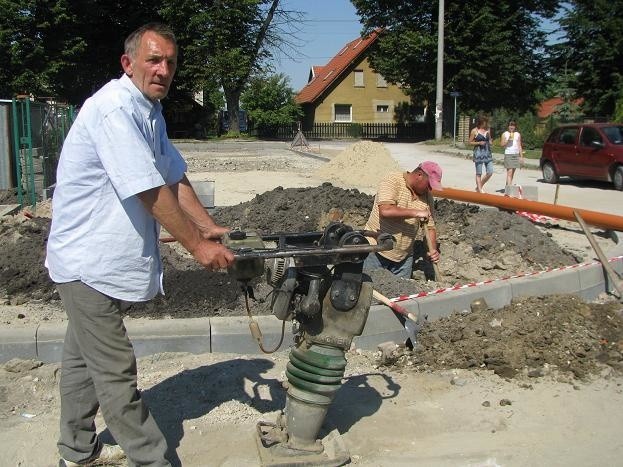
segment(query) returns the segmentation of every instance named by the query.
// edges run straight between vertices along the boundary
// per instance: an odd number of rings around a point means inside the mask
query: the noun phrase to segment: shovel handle
[[[574,210],[573,213],[576,219],[586,236],[590,244],[593,248],[602,266],[611,282],[611,285],[618,291],[619,301],[623,302],[623,282],[621,282],[620,278],[610,265],[605,255],[585,222],[583,218],[577,210]]]
[[[428,229],[425,223],[421,220],[420,225],[424,232],[424,236],[427,244],[428,252],[436,251],[436,245],[433,245],[431,237]],[[435,276],[436,281],[441,281],[441,275],[438,264],[436,262],[432,262],[433,268],[434,268]]]
[[[376,290],[373,290],[373,297],[380,302],[384,304],[390,308],[397,313],[402,315],[411,320],[417,323],[417,319],[416,315],[410,312],[403,307],[392,301],[388,298]]]

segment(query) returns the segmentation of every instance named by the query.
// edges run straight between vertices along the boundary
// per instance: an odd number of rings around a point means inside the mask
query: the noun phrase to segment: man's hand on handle
[[[190,218],[187,211],[183,210],[178,202],[177,191],[171,190],[168,186],[164,185],[137,194],[147,211],[181,244],[186,248],[201,265],[211,270],[225,268],[234,261],[234,253],[216,241],[229,229],[216,225],[207,214],[203,217],[204,223],[199,223],[196,218]]]
[[[440,254],[438,250],[435,249],[435,250],[427,252],[427,255],[432,262],[435,263],[439,262],[440,258]]]
[[[197,262],[209,270],[214,270],[223,269],[232,264],[234,260],[234,256],[233,252],[220,243],[208,239],[204,239],[198,243],[196,248],[191,253]]]

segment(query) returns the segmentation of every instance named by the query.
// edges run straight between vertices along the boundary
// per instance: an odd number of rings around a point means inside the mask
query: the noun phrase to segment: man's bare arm
[[[420,210],[400,207],[394,204],[379,204],[379,213],[380,217],[389,218],[402,218],[404,219],[409,218],[428,219],[430,216],[430,212],[428,209],[424,209]]]
[[[219,238],[231,229],[225,227],[219,226],[209,214],[200,201],[185,174],[182,179],[176,184],[171,187],[172,191],[177,197],[179,205],[191,222],[193,222],[205,238],[210,238],[214,239]]]
[[[221,244],[205,239],[198,227],[190,219],[181,208],[176,195],[166,184],[137,194],[145,208],[184,248],[188,250],[199,263],[210,269],[218,269],[226,267],[234,261],[233,253]]]

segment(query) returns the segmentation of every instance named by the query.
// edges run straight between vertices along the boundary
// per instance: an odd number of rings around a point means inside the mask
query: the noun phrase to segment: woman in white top
[[[516,122],[511,120],[508,125],[508,130],[503,133],[501,137],[501,145],[505,148],[504,157],[504,166],[507,170],[506,183],[506,187],[511,186],[515,171],[524,162],[523,151],[520,132],[517,129]]]

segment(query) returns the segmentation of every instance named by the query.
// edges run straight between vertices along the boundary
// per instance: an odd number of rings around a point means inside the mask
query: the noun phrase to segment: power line
[[[356,23],[361,24],[359,20],[351,19],[325,19],[319,18],[317,19],[305,19],[301,21],[304,22],[333,22],[352,23]]]

